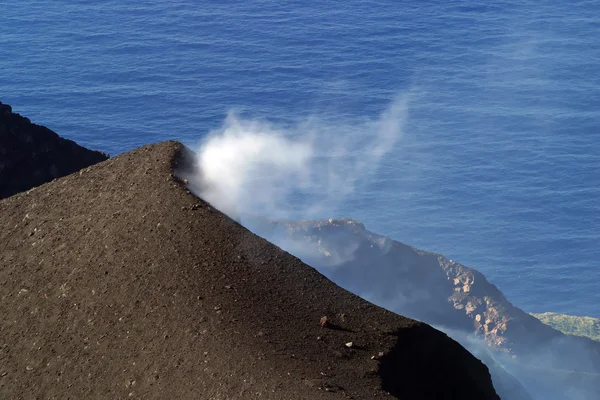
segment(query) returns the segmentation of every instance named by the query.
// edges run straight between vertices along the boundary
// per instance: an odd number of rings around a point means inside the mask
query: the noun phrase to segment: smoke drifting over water
[[[272,224],[273,220],[321,219],[335,217],[341,203],[368,182],[388,155],[399,148],[404,124],[408,115],[408,97],[399,95],[377,118],[365,118],[359,121],[332,121],[315,118],[310,118],[290,126],[278,126],[267,121],[243,119],[234,113],[228,115],[221,128],[209,133],[197,149],[195,174],[186,176],[194,192],[217,208],[239,221],[251,230],[300,258],[340,285],[381,306],[404,315],[419,317],[411,313],[419,308],[440,306],[429,298],[431,288],[412,285],[407,291],[397,263],[385,270],[380,263],[373,269],[373,258],[366,261],[357,258],[360,242],[347,235],[335,235],[336,230],[328,231],[316,244],[290,234],[284,224]],[[473,337],[469,332],[437,326],[463,345],[491,369],[494,382],[504,398],[518,400],[559,399],[590,400],[597,397],[597,376],[596,372],[561,370],[544,368],[556,355],[552,345],[538,349],[537,354],[515,359],[491,351],[484,342]],[[373,246],[384,256],[390,247],[390,239],[373,236]],[[572,348],[573,359],[578,358],[583,366],[588,361],[584,350]],[[347,220],[337,220],[352,229],[363,230],[362,224]],[[348,266],[353,263],[361,265],[353,269]]]
[[[384,156],[394,150],[402,134],[402,129],[407,116],[407,97],[399,97],[376,119],[366,119],[356,122],[334,122],[313,118],[301,122],[292,127],[279,127],[266,121],[245,120],[232,113],[228,115],[222,127],[210,133],[197,150],[197,167],[199,175],[193,185],[200,196],[228,215],[239,219],[245,216],[260,216],[280,219],[285,218],[315,218],[333,213],[337,205],[375,172]]]

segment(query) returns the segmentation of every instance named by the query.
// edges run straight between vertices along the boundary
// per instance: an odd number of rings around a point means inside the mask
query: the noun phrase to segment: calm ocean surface
[[[56,1],[5,0],[0,3],[0,101],[13,105],[14,110],[82,144],[114,155],[151,142],[175,138],[193,146],[205,133],[220,126],[228,110],[235,109],[245,118],[261,118],[286,126],[315,115],[335,122],[377,117],[397,94],[410,93],[408,116],[401,141],[384,159],[376,175],[340,204],[333,217],[348,217],[364,221],[368,229],[479,269],[517,306],[533,312],[551,311],[600,317],[600,1],[501,1],[479,5],[469,1],[218,1]]]

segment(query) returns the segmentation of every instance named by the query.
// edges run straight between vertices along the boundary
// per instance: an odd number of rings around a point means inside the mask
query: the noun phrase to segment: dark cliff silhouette
[[[96,151],[92,151],[80,146],[74,142],[60,137],[48,128],[31,123],[29,119],[12,112],[11,106],[0,103],[0,199],[5,198],[74,172],[107,159],[108,155]]]

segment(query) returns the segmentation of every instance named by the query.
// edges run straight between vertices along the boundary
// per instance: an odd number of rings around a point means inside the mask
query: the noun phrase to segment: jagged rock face
[[[543,323],[510,303],[501,292],[478,271],[448,259],[442,255],[423,251],[368,231],[361,222],[346,219],[334,220],[315,221],[249,221],[250,228],[296,255],[342,286],[388,309],[437,326],[466,333],[481,338],[497,356],[510,361],[513,357],[528,364],[527,373],[532,376],[534,370],[541,381],[546,381],[545,372],[537,367],[551,368],[557,377],[562,376],[564,380],[556,379],[558,389],[581,378],[581,383],[591,395],[579,398],[592,398],[600,392],[600,344],[585,338],[567,336]]]
[[[108,155],[96,151],[92,151],[80,146],[74,142],[60,137],[48,128],[31,123],[29,119],[12,112],[11,106],[0,103],[0,199],[11,196],[22,191],[28,190],[57,178],[64,176],[107,159]]]

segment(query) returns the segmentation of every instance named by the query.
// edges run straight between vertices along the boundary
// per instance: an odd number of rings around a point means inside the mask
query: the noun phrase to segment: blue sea
[[[80,144],[116,155],[147,143],[172,139],[194,146],[208,132],[221,126],[229,109],[246,118],[266,120],[283,126],[314,117],[347,123],[364,118],[376,118],[398,94],[408,96],[408,112],[400,141],[383,158],[374,175],[341,201],[333,216],[362,220],[368,229],[425,250],[434,251],[481,271],[517,306],[531,312],[555,312],[600,317],[600,2],[596,1],[359,1],[160,1],[4,0],[0,5],[0,101],[12,105],[14,110]]]

